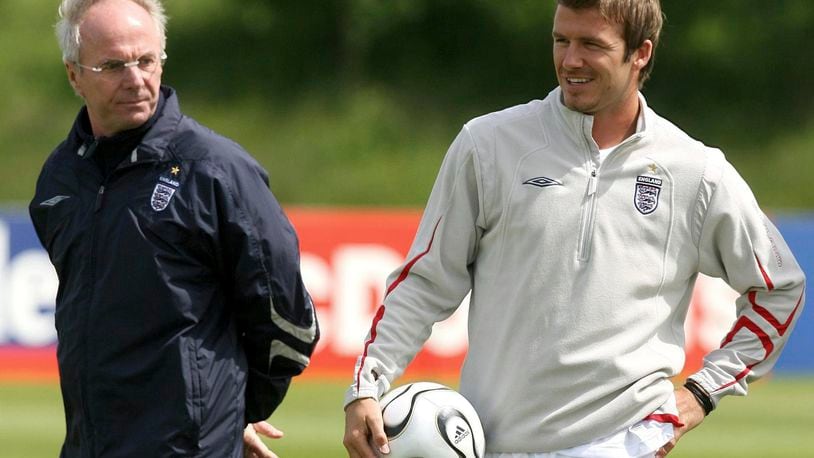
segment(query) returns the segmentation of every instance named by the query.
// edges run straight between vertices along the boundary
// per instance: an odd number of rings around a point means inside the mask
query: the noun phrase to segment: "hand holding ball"
[[[380,399],[384,424],[384,429],[388,439],[391,451],[387,458],[480,458],[484,456],[485,443],[483,429],[477,414],[472,406],[460,393],[440,384],[428,382],[418,382],[395,388]]]

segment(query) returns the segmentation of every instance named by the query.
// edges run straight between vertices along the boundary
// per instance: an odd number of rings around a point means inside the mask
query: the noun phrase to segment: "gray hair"
[[[79,54],[81,44],[80,27],[89,8],[103,0],[62,0],[59,10],[60,19],[55,26],[58,43],[61,49],[64,62],[78,62]],[[167,20],[161,0],[129,0],[144,8],[151,16],[158,29],[161,39],[162,53],[166,46],[166,26]]]

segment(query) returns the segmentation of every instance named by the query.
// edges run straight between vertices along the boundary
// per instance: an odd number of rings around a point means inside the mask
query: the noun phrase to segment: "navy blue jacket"
[[[266,172],[238,145],[182,115],[173,89],[162,87],[161,110],[137,145],[107,177],[89,156],[98,146],[81,135],[82,111],[67,139],[47,158],[29,209],[36,231],[60,277],[56,303],[57,353],[67,426],[61,457],[241,457],[242,431],[247,423],[267,419],[283,399],[291,378],[304,370],[319,336],[314,306],[301,280],[297,236],[269,189]]]

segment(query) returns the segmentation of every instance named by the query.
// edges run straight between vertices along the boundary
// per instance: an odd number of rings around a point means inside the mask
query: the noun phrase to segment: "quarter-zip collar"
[[[562,93],[561,89],[558,85],[549,94],[556,102],[554,105],[557,116],[568,132],[579,136],[574,139],[580,142],[584,139],[590,146],[591,152],[598,155],[598,148],[593,138],[592,133],[594,116],[576,111],[569,108],[562,102]],[[649,135],[656,120],[655,113],[649,109],[645,98],[643,94],[639,91],[638,95],[640,106],[640,111],[643,121],[643,128],[621,142],[619,146],[623,145],[634,140],[640,139]]]

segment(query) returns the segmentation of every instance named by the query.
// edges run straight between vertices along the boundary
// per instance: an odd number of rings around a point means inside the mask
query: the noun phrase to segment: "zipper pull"
[[[587,193],[588,196],[591,196],[596,193],[597,187],[597,174],[596,169],[593,169],[589,178],[588,188]]]
[[[82,144],[84,149],[80,149],[79,155],[84,159],[88,159],[92,158],[98,146],[98,139],[94,138],[94,140],[89,144]]]
[[[104,191],[105,191],[105,187],[106,186],[102,185],[99,190],[97,194],[94,211],[98,211],[101,207],[102,206]]]

